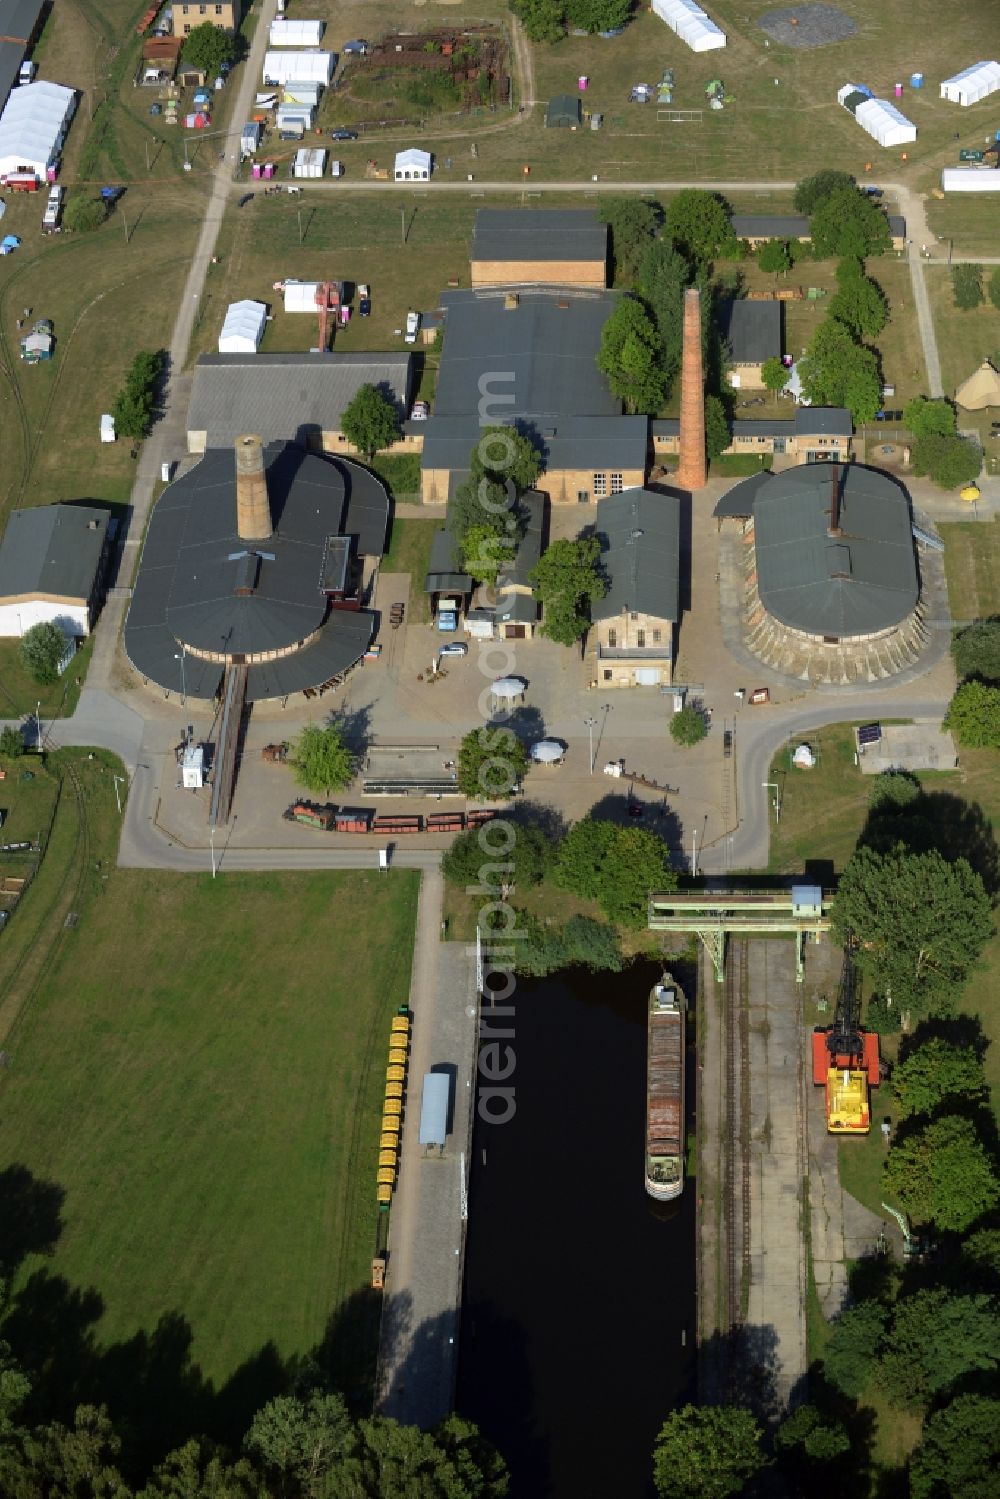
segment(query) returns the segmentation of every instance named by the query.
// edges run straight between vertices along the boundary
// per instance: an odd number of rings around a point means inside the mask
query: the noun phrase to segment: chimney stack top
[[[266,479],[262,438],[255,434],[242,434],[235,441],[235,461],[237,524],[238,535],[242,541],[265,541],[272,533],[272,526]]]

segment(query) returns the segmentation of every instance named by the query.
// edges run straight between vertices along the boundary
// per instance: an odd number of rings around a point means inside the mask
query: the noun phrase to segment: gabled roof
[[[767,215],[733,214],[731,220],[734,235],[738,238],[759,238],[792,239],[808,238],[810,234],[810,221],[806,215]]]
[[[541,557],[546,498],[542,492],[526,491],[517,502],[524,526],[524,530],[509,566],[501,568],[499,576],[500,585],[530,586],[530,574]]]
[[[470,575],[459,571],[458,547],[450,530],[447,517],[445,525],[435,531],[432,537],[427,572],[424,582],[424,591],[431,593],[443,593],[452,592],[460,594],[471,593],[473,581]]]
[[[12,41],[18,41],[26,45],[32,39],[43,8],[44,0],[0,0],[0,38]]]
[[[33,594],[46,594],[88,602],[92,592],[104,545],[109,515],[107,510],[68,504],[55,504],[12,511],[0,547],[0,599]]]
[[[718,325],[720,334],[730,345],[734,364],[762,364],[771,357],[780,358],[782,353],[782,304],[777,301],[732,299],[720,302],[718,306]]]
[[[471,254],[472,261],[514,261],[604,262],[607,256],[608,228],[588,209],[514,209],[483,208],[476,213]]]
[[[609,585],[605,596],[592,604],[592,617],[597,621],[611,618],[632,610],[675,622],[679,619],[680,499],[643,489],[631,489],[598,501],[596,531],[601,543],[601,562]]]
[[[812,406],[796,408],[794,419],[796,435],[809,436],[816,435],[845,436],[849,437],[853,435],[853,421],[849,410],[843,408]]]

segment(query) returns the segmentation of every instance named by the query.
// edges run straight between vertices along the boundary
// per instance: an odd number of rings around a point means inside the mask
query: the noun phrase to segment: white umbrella
[[[523,680],[516,678],[502,678],[494,681],[491,685],[491,691],[494,697],[500,699],[511,700],[524,694],[526,685]]]
[[[532,760],[541,763],[553,763],[563,759],[565,752],[564,746],[558,741],[547,739],[535,743],[530,748],[530,756]]]

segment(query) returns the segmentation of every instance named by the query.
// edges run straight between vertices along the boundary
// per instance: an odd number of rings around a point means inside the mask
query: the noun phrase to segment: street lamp
[[[182,649],[180,653],[174,653],[174,659],[180,660],[181,664],[182,700],[182,706],[186,706],[186,674],[185,667],[186,645],[182,643]]]
[[[775,795],[773,804],[776,817],[776,826],[780,820],[780,788],[778,783],[761,783],[763,789],[774,789]]]
[[[594,774],[594,760],[593,731],[597,721],[593,716],[589,716],[583,721],[588,730],[589,740],[590,775]]]
[[[40,699],[36,704],[36,744],[37,752],[41,755],[42,745],[42,737],[40,717]]]
[[[215,826],[213,822],[210,826],[211,871],[213,880],[216,876],[216,865],[214,851],[214,838]]]
[[[119,782],[124,781],[124,777],[113,774],[113,780],[115,791],[117,806],[119,815],[121,815],[122,807],[119,789]]]

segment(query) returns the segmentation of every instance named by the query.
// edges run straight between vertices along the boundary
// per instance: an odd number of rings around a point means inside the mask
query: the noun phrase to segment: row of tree
[[[1000,748],[1000,619],[992,618],[978,621],[955,633],[952,649],[956,670],[960,680],[944,721],[964,746],[982,748]]]
[[[163,351],[140,351],[135,357],[111,408],[117,435],[135,439],[144,438],[149,432],[155,410],[159,382],[165,366],[165,355]]]
[[[556,42],[570,30],[580,30],[593,34],[625,27],[632,10],[632,0],[510,0],[510,9],[519,17],[530,40],[537,42]]]

